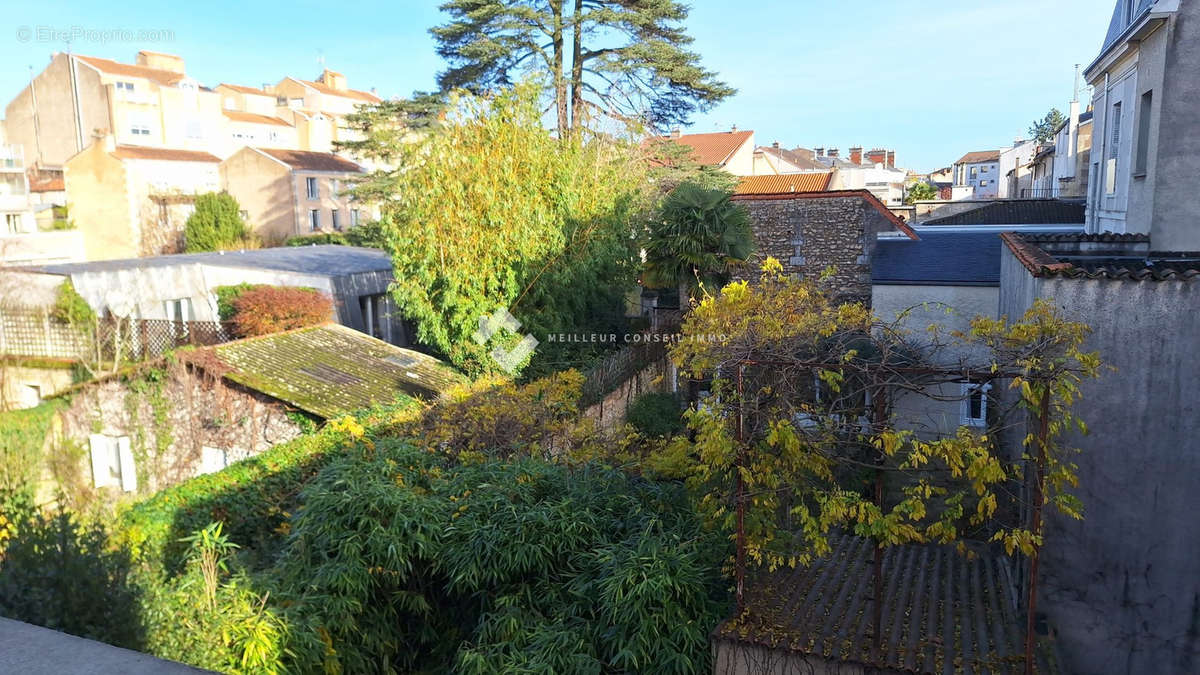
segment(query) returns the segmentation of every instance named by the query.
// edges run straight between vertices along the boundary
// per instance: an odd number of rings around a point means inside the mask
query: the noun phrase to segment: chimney
[[[322,83],[336,90],[343,91],[347,89],[347,85],[345,76],[325,68],[318,79]]]
[[[887,160],[887,153],[885,150],[876,148],[866,153],[867,163],[873,166],[877,164],[880,165],[885,165]]]
[[[681,136],[681,128],[676,127],[671,130],[670,135],[672,139],[679,139]]]
[[[185,74],[184,60],[180,56],[169,54],[143,50],[138,52],[135,63],[139,66],[168,71],[180,74]]]
[[[271,87],[270,83],[264,82],[261,87],[262,91],[270,93],[269,92],[271,91],[270,87]]]
[[[886,166],[889,168],[895,168],[895,152],[890,150],[886,153],[887,157]]]
[[[731,133],[736,133],[738,130],[737,126],[738,125],[734,124],[731,129]]]
[[[814,148],[814,153],[816,157],[825,157],[825,149],[822,147]]]
[[[838,158],[839,154],[839,148],[831,148],[827,150],[827,156],[831,158]]]
[[[859,165],[862,163],[862,147],[849,147],[849,157],[852,164]]]
[[[773,142],[772,146],[774,149],[778,149],[780,148],[780,144],[778,141],[774,141],[776,142]]]

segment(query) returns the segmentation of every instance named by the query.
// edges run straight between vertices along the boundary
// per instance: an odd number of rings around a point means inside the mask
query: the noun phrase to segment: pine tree
[[[438,51],[451,65],[438,78],[443,90],[462,88],[477,94],[512,84],[519,73],[533,71],[549,72],[559,137],[579,127],[594,112],[629,121],[640,121],[658,128],[685,123],[692,114],[705,111],[736,92],[700,65],[699,55],[686,49],[693,40],[682,27],[689,8],[674,0],[448,0],[440,8],[451,16],[449,22],[430,31],[438,43]]]

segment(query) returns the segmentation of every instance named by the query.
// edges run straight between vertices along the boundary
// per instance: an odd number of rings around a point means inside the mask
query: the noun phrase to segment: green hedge
[[[66,402],[60,399],[51,399],[34,408],[0,412],[0,493],[9,494],[22,491],[33,493],[42,467],[42,453],[51,424],[56,414],[66,406]]]
[[[640,432],[650,437],[661,437],[682,433],[685,429],[679,400],[674,393],[647,393],[637,398],[627,407],[626,421]]]

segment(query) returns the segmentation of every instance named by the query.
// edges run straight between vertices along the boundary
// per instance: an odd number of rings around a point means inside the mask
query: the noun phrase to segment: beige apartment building
[[[320,232],[340,231],[378,217],[375,209],[352,200],[347,193],[348,181],[363,173],[362,167],[346,159],[329,153],[264,148],[244,147],[220,164],[221,181],[226,190],[237,199],[256,235],[268,243],[278,243],[290,236]]]
[[[184,227],[193,210],[195,195],[221,190],[219,158],[210,153],[196,150],[164,148],[118,144],[110,135],[69,159],[64,168],[64,179],[71,206],[71,216],[82,236],[87,260],[104,260],[176,253],[182,251]]]

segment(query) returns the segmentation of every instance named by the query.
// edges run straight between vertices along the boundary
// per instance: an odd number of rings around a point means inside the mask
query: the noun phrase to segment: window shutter
[[[101,488],[118,484],[117,476],[118,472],[115,439],[99,434],[89,434],[89,445],[94,487]]]
[[[135,492],[137,489],[137,477],[135,464],[131,449],[130,439],[126,436],[115,439],[119,466],[120,484],[123,491],[128,492]]]

